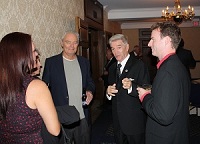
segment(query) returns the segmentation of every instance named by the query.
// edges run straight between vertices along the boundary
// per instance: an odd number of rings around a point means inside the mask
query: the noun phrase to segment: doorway
[[[149,29],[139,29],[139,44],[142,49],[142,58],[145,64],[147,64],[149,72],[151,84],[156,74],[157,70],[156,66],[157,62],[157,58],[156,57],[152,55],[151,49],[152,48],[148,47],[148,44],[150,40],[151,34],[151,30]]]
[[[102,52],[103,50],[103,42],[102,44],[103,38],[103,32],[93,28],[89,28],[88,30],[89,46],[90,50],[89,53],[91,69],[92,77],[95,83],[96,88],[95,97],[96,100],[99,100],[100,106],[103,102],[104,89],[103,82],[99,80],[100,77],[102,73],[103,69],[104,53]]]

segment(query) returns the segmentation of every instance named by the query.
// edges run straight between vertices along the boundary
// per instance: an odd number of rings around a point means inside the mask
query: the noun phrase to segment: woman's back
[[[35,143],[39,144],[44,142],[43,141],[41,135],[40,136],[41,131],[42,119],[37,109],[31,109],[27,106],[26,101],[26,91],[29,84],[33,79],[32,77],[28,76],[24,78],[23,83],[24,88],[22,93],[20,93],[16,96],[16,100],[15,104],[11,105],[9,105],[8,110],[6,114],[6,120],[4,120],[0,121],[0,143],[3,144],[9,144],[13,143],[17,144],[17,143],[21,144],[26,143]]]

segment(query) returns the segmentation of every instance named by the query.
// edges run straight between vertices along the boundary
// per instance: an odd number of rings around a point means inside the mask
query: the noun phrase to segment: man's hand
[[[125,78],[122,80],[123,88],[126,89],[130,89],[132,86],[132,82],[129,78]]]
[[[118,91],[116,88],[116,84],[114,84],[109,86],[108,86],[107,90],[107,94],[110,96],[116,96],[114,95],[119,92]]]
[[[86,96],[87,96],[86,100],[86,104],[89,105],[93,98],[93,95],[91,91],[86,91]]]
[[[145,88],[137,87],[138,95],[140,100],[142,101],[143,99],[145,94],[151,93],[151,90],[147,90],[143,89]]]

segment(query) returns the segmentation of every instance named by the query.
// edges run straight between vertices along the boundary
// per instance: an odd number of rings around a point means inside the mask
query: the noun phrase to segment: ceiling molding
[[[164,8],[142,8],[138,9],[117,9],[108,11],[108,19],[111,20],[125,19],[129,19],[146,18],[153,18],[157,17],[160,18],[162,13],[162,9]],[[200,6],[196,7],[194,5],[195,15],[196,17],[200,16]],[[187,7],[183,7],[184,10]]]
[[[154,8],[156,9],[126,9],[110,10],[108,13],[108,18],[109,20],[122,19],[128,19],[133,18],[131,19],[140,18],[148,18],[159,17],[161,13],[161,10],[158,8]],[[148,12],[148,16],[147,14]]]
[[[121,29],[132,29],[145,28],[149,28],[156,22],[133,22],[129,23],[122,23],[121,25]],[[180,27],[193,27],[193,22],[191,21],[184,22],[186,21],[182,22],[179,26]],[[199,19],[198,20],[199,22]]]

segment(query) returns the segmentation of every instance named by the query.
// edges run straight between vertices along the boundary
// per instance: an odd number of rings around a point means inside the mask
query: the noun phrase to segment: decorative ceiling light
[[[188,8],[183,11],[181,7],[180,0],[175,0],[175,3],[174,8],[172,12],[169,12],[169,7],[167,6],[165,10],[162,10],[162,18],[163,18],[168,21],[169,20],[174,20],[174,22],[178,23],[176,24],[181,24],[183,21],[184,19],[184,21],[191,20],[193,19],[195,15],[194,10],[194,8],[189,5]]]

